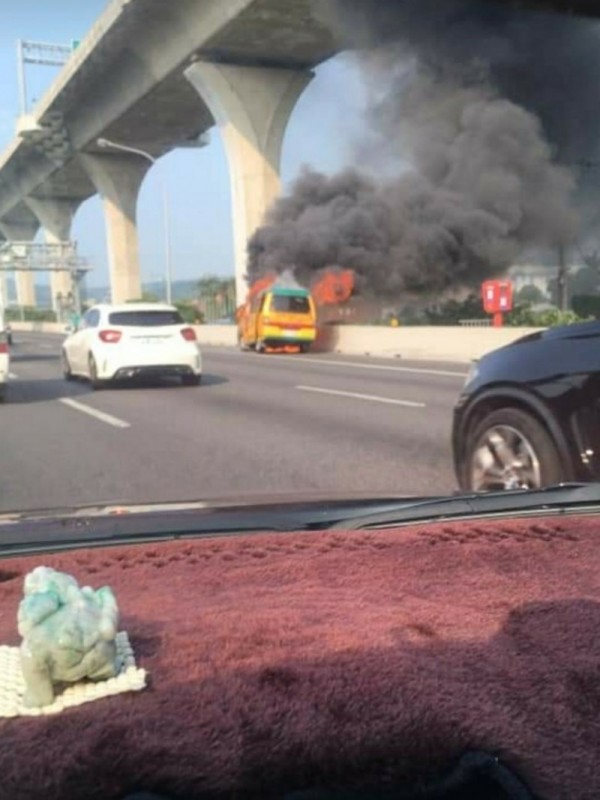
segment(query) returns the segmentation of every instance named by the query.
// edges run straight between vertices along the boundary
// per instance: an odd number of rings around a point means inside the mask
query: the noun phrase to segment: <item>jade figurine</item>
[[[94,681],[108,679],[117,675],[121,668],[116,645],[119,614],[116,599],[110,587],[106,586],[96,590],[88,586],[80,587],[73,576],[41,565],[26,575],[24,582],[24,596],[18,609],[18,630],[21,637],[20,658],[25,685],[24,704],[29,707],[39,707],[52,704],[59,686],[87,679]]]

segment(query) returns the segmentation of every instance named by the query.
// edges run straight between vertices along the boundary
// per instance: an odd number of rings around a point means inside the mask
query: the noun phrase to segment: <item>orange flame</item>
[[[276,280],[277,276],[271,273],[258,278],[249,288],[247,300],[248,301],[270,287]]]
[[[354,278],[354,274],[352,270],[335,270],[331,269],[325,271],[321,277],[311,288],[311,292],[315,301],[318,306],[333,305],[338,305],[347,302],[352,295],[355,283]]]
[[[337,306],[346,303],[352,296],[355,285],[355,280],[353,271],[349,269],[338,269],[332,268],[324,271],[311,287],[311,293],[317,306]],[[249,288],[245,303],[237,309],[236,316],[238,320],[248,311],[251,301],[262,292],[266,290],[276,282],[278,276],[272,272],[257,279]]]
[[[271,273],[257,279],[255,282],[250,285],[244,304],[240,306],[236,309],[236,319],[238,323],[243,316],[249,310],[252,299],[270,287],[276,280],[277,276],[275,274]]]

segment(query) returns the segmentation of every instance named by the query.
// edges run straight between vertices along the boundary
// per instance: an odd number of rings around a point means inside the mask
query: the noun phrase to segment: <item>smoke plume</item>
[[[568,16],[526,11],[480,0],[314,0],[315,14],[332,29],[341,47],[355,49],[372,99],[365,113],[370,132],[359,146],[360,162],[371,167],[363,173],[353,169],[329,177],[305,168],[288,195],[278,200],[249,244],[248,276],[290,269],[306,284],[314,271],[333,265],[354,269],[361,284],[379,295],[397,295],[404,291],[439,291],[451,286],[468,286],[505,271],[523,250],[533,246],[551,248],[572,243],[590,221],[597,197],[597,173],[593,171],[600,143],[600,39],[597,23]]]

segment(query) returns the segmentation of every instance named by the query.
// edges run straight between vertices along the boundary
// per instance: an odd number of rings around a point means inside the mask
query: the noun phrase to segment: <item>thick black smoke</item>
[[[565,16],[527,12],[479,0],[315,0],[315,13],[331,27],[342,46],[361,50],[360,62],[373,99],[366,115],[371,129],[362,146],[361,164],[371,155],[378,177],[353,171],[329,178],[306,169],[289,195],[276,203],[249,245],[249,277],[271,270],[293,269],[304,282],[316,270],[333,265],[352,268],[376,294],[397,294],[406,289],[439,291],[449,286],[468,285],[504,271],[524,249],[534,246],[554,247],[573,242],[595,205],[598,171],[594,170],[600,144],[600,37],[596,22]]]

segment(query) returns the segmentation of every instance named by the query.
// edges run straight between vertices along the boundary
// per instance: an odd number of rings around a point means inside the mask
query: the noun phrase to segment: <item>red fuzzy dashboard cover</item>
[[[402,783],[450,766],[469,748],[495,753],[541,797],[551,800],[598,800],[600,785],[600,521],[588,516],[560,520],[460,523],[371,532],[249,535],[88,550],[54,556],[0,560],[0,643],[17,645],[16,616],[24,574],[41,563],[71,573],[83,584],[113,586],[139,663],[149,674],[149,687],[142,692],[103,699],[50,717],[0,720],[0,798],[78,798],[105,800],[139,789],[191,797],[207,793],[276,796],[297,789],[384,774]]]

